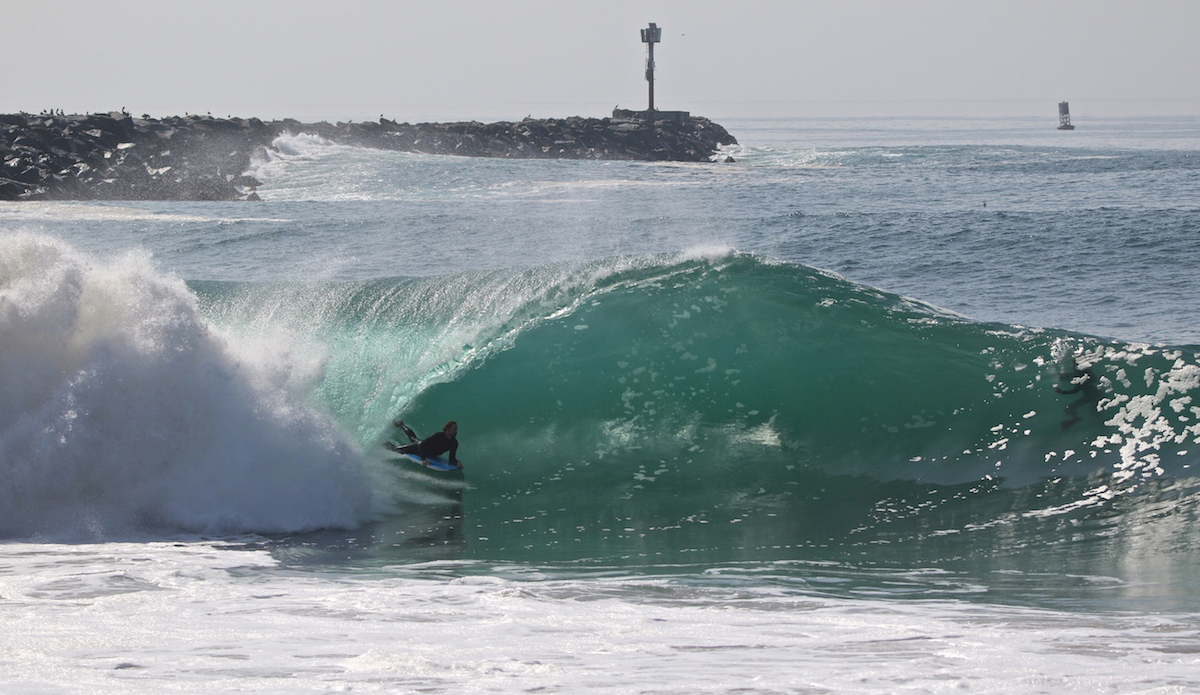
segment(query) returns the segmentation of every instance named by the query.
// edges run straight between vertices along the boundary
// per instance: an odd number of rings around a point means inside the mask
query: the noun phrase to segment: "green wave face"
[[[979,324],[810,269],[736,255],[713,260],[671,262],[612,272],[572,295],[570,305],[519,330],[508,345],[471,364],[455,378],[424,389],[402,412],[424,434],[451,418],[459,421],[468,486],[461,496],[461,541],[479,556],[576,561],[594,559],[654,562],[856,554],[867,547],[876,558],[928,548],[937,556],[996,552],[1017,534],[1020,548],[1058,542],[1063,524],[1082,524],[1104,535],[1116,508],[1163,492],[1164,480],[1187,480],[1197,429],[1190,403],[1200,373],[1193,352],[1124,345],[1058,332]]]
[[[1153,567],[1137,558],[1187,557],[1185,571],[1197,570],[1194,451],[1200,430],[1194,399],[1200,384],[1196,349],[1128,345],[1065,332],[975,322],[806,267],[726,253],[700,258],[654,257],[449,277],[316,285],[195,284],[202,309],[222,331],[250,342],[293,335],[292,360],[315,365],[310,397],[361,445],[372,472],[382,523],[373,533],[388,562],[407,555],[566,563],[679,563],[806,558],[922,564],[983,562],[988,567],[1040,567],[1049,548],[1057,560],[1103,574],[1109,563]],[[463,478],[431,478],[393,464],[380,446],[398,415],[425,436],[450,419],[459,421]]]

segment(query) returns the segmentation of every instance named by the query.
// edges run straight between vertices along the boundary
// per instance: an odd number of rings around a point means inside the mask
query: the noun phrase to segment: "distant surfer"
[[[1070,417],[1061,423],[1062,429],[1067,429],[1082,420],[1076,411],[1084,405],[1097,399],[1097,392],[1092,373],[1090,368],[1079,368],[1074,356],[1067,356],[1060,364],[1058,383],[1054,386],[1057,392],[1063,395],[1081,393],[1080,397],[1067,405],[1064,410]]]
[[[411,428],[407,427],[402,420],[396,420],[393,424],[404,432],[409,439],[411,443],[403,446],[392,445],[387,448],[402,454],[412,454],[426,460],[436,457],[448,452],[448,459],[450,463],[460,469],[464,466],[456,457],[458,424],[452,420],[445,423],[443,430],[421,440]]]

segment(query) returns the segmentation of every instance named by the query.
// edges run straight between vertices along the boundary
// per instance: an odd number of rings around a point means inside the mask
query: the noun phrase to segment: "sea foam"
[[[34,234],[0,235],[0,536],[35,535],[101,537],[134,532],[169,530],[200,533],[278,532],[357,525],[370,515],[370,491],[360,454],[329,417],[313,408],[303,396],[321,365],[292,359],[287,341],[240,343],[206,322],[198,313],[195,298],[181,279],[157,270],[147,254],[136,252],[112,258],[90,258],[58,240]]]

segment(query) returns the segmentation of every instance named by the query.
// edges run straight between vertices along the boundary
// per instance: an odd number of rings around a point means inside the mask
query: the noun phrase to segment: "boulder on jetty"
[[[124,113],[84,115],[0,115],[0,200],[230,200],[245,197],[243,190],[258,183],[245,175],[253,151],[272,141],[267,126],[262,121],[192,117],[136,120]]]
[[[553,158],[697,162],[712,161],[721,146],[737,142],[722,126],[702,117],[662,120],[594,118],[534,119],[486,124],[478,122],[407,124],[380,118],[379,122],[306,124],[293,120],[271,121],[193,115],[156,119],[145,116],[136,119],[123,112],[90,115],[24,114],[0,115],[0,200],[227,200],[258,199],[254,190],[260,183],[247,175],[251,157],[265,149],[282,133],[312,133],[338,144],[399,151],[498,158]]]

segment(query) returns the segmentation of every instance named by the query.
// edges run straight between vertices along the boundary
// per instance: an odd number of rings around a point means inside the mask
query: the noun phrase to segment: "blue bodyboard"
[[[429,469],[442,472],[457,471],[462,469],[450,463],[447,459],[440,457],[435,457],[424,459],[414,454],[400,452],[400,447],[391,442],[385,442],[384,446],[390,450],[399,453],[400,457]]]

